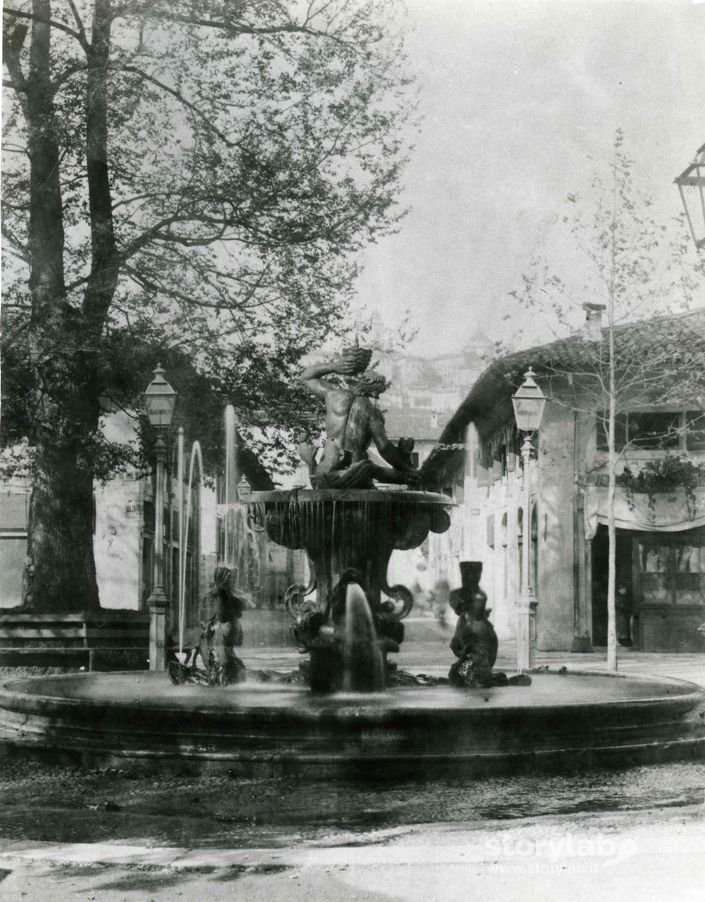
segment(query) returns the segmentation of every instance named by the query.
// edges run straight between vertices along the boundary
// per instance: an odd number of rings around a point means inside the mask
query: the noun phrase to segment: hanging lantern
[[[700,250],[705,244],[705,144],[698,149],[695,159],[675,180],[678,187],[692,237],[697,249]]]
[[[517,426],[521,432],[532,433],[539,429],[546,401],[545,395],[535,381],[535,374],[531,368],[526,373],[523,383],[512,398]]]
[[[154,378],[143,395],[144,406],[152,426],[159,428],[168,427],[171,423],[175,407],[177,393],[167,381],[164,370],[159,364],[154,371]]]

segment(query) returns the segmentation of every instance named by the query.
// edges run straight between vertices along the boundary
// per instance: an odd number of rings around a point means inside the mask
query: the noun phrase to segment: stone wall
[[[140,570],[142,517],[141,513],[140,482],[135,479],[114,479],[104,486],[97,486],[95,491],[96,513],[94,540],[94,552],[101,607],[107,609],[123,609],[138,610],[140,606]]]

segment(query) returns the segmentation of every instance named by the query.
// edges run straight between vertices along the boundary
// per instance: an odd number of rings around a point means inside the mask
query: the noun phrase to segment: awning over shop
[[[645,494],[635,494],[628,498],[624,487],[617,487],[615,498],[615,524],[618,529],[651,532],[677,532],[705,526],[705,491],[701,490],[696,491],[694,504],[689,507],[685,491],[681,490],[666,494],[657,494],[651,497]],[[596,533],[598,525],[608,525],[608,488],[601,486],[591,486],[586,489],[584,499],[584,512],[586,539],[591,540]]]

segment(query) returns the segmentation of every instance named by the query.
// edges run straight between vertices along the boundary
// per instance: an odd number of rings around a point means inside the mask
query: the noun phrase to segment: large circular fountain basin
[[[704,691],[695,685],[672,679],[650,679],[591,673],[536,673],[530,687],[513,686],[471,690],[446,687],[397,688],[372,695],[315,696],[302,687],[268,683],[216,688],[171,685],[163,672],[161,673],[76,674],[9,681],[0,686],[0,733],[5,751],[37,749],[54,756],[145,765],[189,770],[219,765],[238,773],[305,773],[314,775],[414,773],[437,767],[471,775],[536,768],[544,769],[670,760],[701,755],[705,752]]]

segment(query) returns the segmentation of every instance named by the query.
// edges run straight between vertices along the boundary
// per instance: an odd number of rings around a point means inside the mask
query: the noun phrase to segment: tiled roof
[[[471,421],[481,426],[483,421],[511,414],[511,396],[523,380],[523,375],[530,366],[540,375],[577,374],[595,371],[596,353],[603,354],[608,361],[608,329],[603,329],[601,342],[589,341],[582,336],[574,336],[513,353],[497,359],[482,373],[441,433],[440,443],[447,444],[463,441],[465,429]],[[655,372],[668,372],[663,378],[677,387],[680,382],[685,386],[687,395],[694,396],[696,380],[699,388],[705,395],[705,308],[681,315],[655,318],[617,326],[614,333],[616,361],[643,361],[646,367],[652,362]],[[427,463],[429,475],[435,468],[445,470],[458,455],[454,452],[434,451]]]
[[[420,440],[424,439],[439,440],[448,416],[439,416],[435,426],[432,417],[432,412],[428,410],[413,410],[394,408],[390,408],[384,411],[386,430],[389,436],[393,438],[406,437],[412,437]]]

